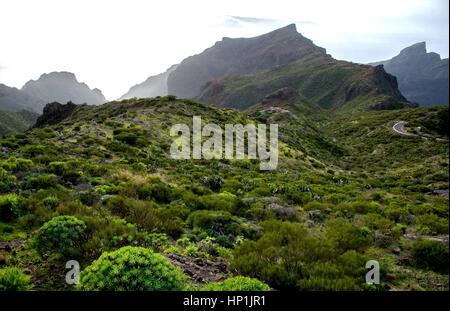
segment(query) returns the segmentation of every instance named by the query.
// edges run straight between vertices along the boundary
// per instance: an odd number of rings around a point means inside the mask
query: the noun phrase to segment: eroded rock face
[[[43,110],[43,114],[38,118],[34,127],[38,127],[37,128],[58,123],[69,117],[73,112],[76,109],[77,105],[69,101],[67,104],[61,104],[57,102],[53,102],[46,105]]]
[[[420,42],[408,47],[404,49],[396,56],[389,60],[373,63],[371,65],[383,65],[387,72],[397,77],[400,91],[409,100],[424,106],[433,105],[449,105],[449,59],[441,59],[439,54],[432,52],[427,52],[425,42]]]

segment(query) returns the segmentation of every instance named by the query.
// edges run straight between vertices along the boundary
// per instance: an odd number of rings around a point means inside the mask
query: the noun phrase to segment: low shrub
[[[412,252],[415,265],[419,267],[425,268],[429,268],[436,271],[443,272],[448,272],[449,268],[449,251],[448,247],[443,243],[439,241],[425,240],[419,239],[414,242],[412,248]]]
[[[25,291],[31,289],[31,282],[30,284],[31,277],[23,272],[20,268],[14,267],[5,267],[0,269],[0,291]]]
[[[174,266],[163,256],[145,248],[139,247],[126,246],[112,252],[107,252],[103,254],[89,266],[81,272],[79,288],[83,290],[99,290],[122,291],[162,291],[181,290],[185,289],[186,277],[179,269]]]
[[[24,198],[16,194],[7,194],[5,195],[0,195],[0,220],[2,221],[9,222],[14,220],[22,214],[22,210],[24,199]]]
[[[56,187],[58,185],[58,181],[55,175],[47,174],[43,174],[34,177],[30,177],[26,182],[26,187],[29,189],[47,189]]]
[[[265,283],[258,280],[254,278],[240,276],[229,278],[221,282],[216,282],[205,285],[201,290],[208,291],[270,291],[270,287]]]
[[[84,222],[73,216],[58,216],[53,218],[42,226],[33,241],[34,248],[41,254],[47,251],[54,251],[61,254],[76,254],[79,249],[78,245],[82,238],[82,236],[86,229],[86,226]]]

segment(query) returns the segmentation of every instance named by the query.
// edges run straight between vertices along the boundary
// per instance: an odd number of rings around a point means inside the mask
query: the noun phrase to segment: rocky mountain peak
[[[420,42],[407,47],[400,51],[400,55],[402,55],[407,56],[405,55],[412,56],[423,55],[427,53],[426,46],[426,42]]]
[[[86,103],[95,105],[104,103],[107,101],[99,89],[90,89],[88,85],[78,81],[75,74],[67,71],[62,71],[60,72],[43,73],[37,80],[30,80],[22,87],[21,91],[34,98],[36,98],[45,103],[55,102],[66,102],[71,101],[76,104]]]

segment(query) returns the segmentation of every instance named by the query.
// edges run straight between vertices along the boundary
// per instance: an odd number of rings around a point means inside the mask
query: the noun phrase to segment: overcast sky
[[[199,53],[223,37],[249,37],[261,34],[294,22],[299,32],[324,48],[337,59],[364,62],[383,60],[396,55],[402,48],[417,42],[426,41],[428,49],[448,58],[449,50],[449,0],[277,0],[188,0],[0,0],[0,83],[20,88],[28,79],[36,79],[43,73],[54,71],[70,71],[75,73],[79,81],[85,82],[92,88],[100,88],[108,99],[114,99],[125,93],[131,86],[144,80],[151,75],[157,74],[188,56]]]

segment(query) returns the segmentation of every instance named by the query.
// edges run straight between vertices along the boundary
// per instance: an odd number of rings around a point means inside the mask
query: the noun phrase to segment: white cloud
[[[129,87],[144,80],[150,75],[159,73],[188,56],[202,51],[224,37],[248,37],[264,33],[280,26],[295,22],[298,30],[337,58],[365,62],[391,57],[406,45],[427,40],[429,49],[448,57],[448,0],[381,0],[377,1],[345,0],[340,1],[328,0],[303,1],[299,0],[232,0],[222,1],[200,0],[160,0],[156,1],[136,0],[1,0],[0,5],[2,16],[0,23],[2,46],[0,61],[5,68],[1,71],[0,82],[19,87],[30,79],[36,79],[44,72],[67,70],[75,73],[80,81],[84,81],[91,87],[99,87],[110,100],[126,92]],[[258,18],[259,22],[235,19],[240,27],[231,27],[225,23],[231,16]]]

